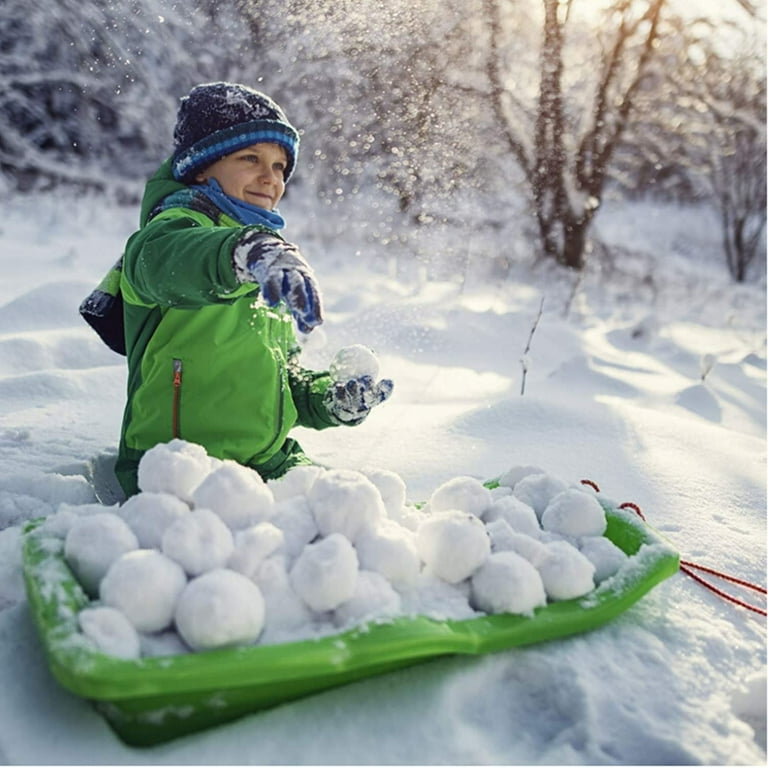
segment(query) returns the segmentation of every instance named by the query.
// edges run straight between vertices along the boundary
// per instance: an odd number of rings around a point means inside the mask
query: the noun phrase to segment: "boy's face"
[[[275,209],[285,190],[284,172],[287,166],[287,153],[281,145],[269,143],[257,143],[221,158],[195,177],[196,182],[202,183],[211,178],[215,179],[226,194],[248,203],[271,211]]]

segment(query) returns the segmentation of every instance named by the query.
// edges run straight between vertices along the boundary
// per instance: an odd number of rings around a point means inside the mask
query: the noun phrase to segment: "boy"
[[[296,165],[300,137],[279,106],[266,95],[242,85],[219,82],[196,86],[181,102],[174,132],[174,153],[148,182],[141,206],[141,228],[127,240],[120,283],[124,306],[125,343],[128,362],[128,389],[116,473],[127,496],[137,492],[137,465],[144,452],[156,444],[178,438],[203,445],[210,455],[251,466],[265,478],[278,477],[294,465],[311,463],[288,433],[295,424],[320,429],[363,422],[373,406],[386,400],[392,392],[392,381],[373,382],[369,377],[336,384],[327,373],[301,369],[291,318],[305,334],[323,321],[321,296],[312,269],[297,248],[277,234],[285,223],[276,208]]]

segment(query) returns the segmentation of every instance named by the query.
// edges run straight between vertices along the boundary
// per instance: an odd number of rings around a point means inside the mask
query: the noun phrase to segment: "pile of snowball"
[[[65,560],[91,600],[78,616],[80,630],[99,651],[126,659],[255,644],[271,644],[334,634],[368,622],[388,621],[395,617],[421,615],[436,619],[465,619],[491,613],[530,614],[548,602],[582,597],[620,569],[627,556],[605,536],[606,514],[594,493],[581,486],[569,486],[535,466],[516,466],[504,473],[493,490],[471,477],[455,477],[439,487],[422,507],[408,503],[405,484],[398,474],[382,469],[359,471],[300,465],[277,480],[264,482],[256,472],[237,463],[210,458],[201,446],[178,439],[154,447],[144,455],[139,467],[139,493],[119,505],[63,505],[43,526],[62,540]]]

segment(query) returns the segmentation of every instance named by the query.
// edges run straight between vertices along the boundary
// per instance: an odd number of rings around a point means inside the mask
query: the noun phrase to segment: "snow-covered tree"
[[[170,135],[178,97],[197,81],[226,76],[247,38],[247,28],[233,20],[229,2],[187,7],[168,0],[132,0],[126,4],[106,0],[58,0],[54,3],[27,3],[22,0],[5,0],[0,10],[0,169],[22,189],[43,183],[53,184],[62,181],[100,188],[108,171],[111,182],[143,176],[169,148]]]
[[[667,26],[675,32],[662,38],[658,55],[661,65],[638,94],[635,120],[629,128],[612,173],[625,190],[711,204],[720,212],[725,259],[733,278],[744,281],[750,266],[764,247],[766,211],[766,111],[765,42],[762,22],[750,3],[731,4],[731,13],[718,20],[700,16],[667,16]]]
[[[534,104],[527,104],[515,94],[514,62],[508,46],[518,8],[505,0],[483,0],[489,27],[487,70],[492,103],[507,144],[526,175],[543,253],[565,266],[577,269],[583,268],[588,229],[600,205],[613,160],[633,113],[636,95],[652,66],[660,32],[661,14],[666,0],[618,0],[609,5],[589,44],[599,55],[592,59],[582,42],[578,50],[582,58],[581,66],[569,56],[566,34],[576,0],[542,0],[542,31],[537,74],[538,86]],[[590,84],[581,74],[585,66],[596,74]]]
[[[332,198],[354,194],[362,183],[375,185],[380,191],[395,198],[398,209],[416,223],[422,220],[433,198],[454,189],[466,172],[468,160],[460,150],[473,139],[467,132],[465,96],[454,87],[449,67],[459,70],[473,49],[466,22],[471,21],[472,4],[430,0],[415,4],[401,0],[386,4],[370,0],[307,3],[296,1],[279,3],[283,15],[282,22],[267,29],[273,67],[269,75],[270,86],[283,93],[311,128],[308,143],[314,151],[304,162],[321,165],[333,172],[317,180],[319,195]]]
[[[766,201],[766,79],[764,58],[754,55],[754,46],[742,45],[736,55],[721,56],[715,48],[701,48],[686,62],[692,73],[681,90],[681,99],[686,107],[685,116],[689,140],[686,147],[686,157],[697,159],[700,172],[720,213],[723,248],[728,268],[735,281],[744,282],[750,266],[765,249]]]

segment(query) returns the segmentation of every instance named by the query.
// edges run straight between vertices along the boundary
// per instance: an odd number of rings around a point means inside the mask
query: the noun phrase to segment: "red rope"
[[[618,507],[621,509],[631,509],[645,522],[647,521],[639,506],[632,502],[624,502]]]
[[[729,582],[763,594],[767,594],[767,590],[759,585],[737,578],[711,568],[686,560],[680,560],[680,571],[684,573],[720,597],[733,603],[763,616],[768,616],[766,610],[743,601],[731,595],[695,574],[692,570],[698,570]],[[632,509],[645,523],[646,519],[639,506],[633,502],[625,502],[619,505],[619,509]],[[599,493],[600,489],[594,481],[585,478],[581,483],[589,486]]]
[[[726,574],[721,573],[690,562],[680,560],[680,570],[687,575],[720,597],[733,603],[763,616],[768,616],[766,610],[753,605],[739,599],[718,588],[697,575],[690,568],[696,568],[707,572],[729,581],[762,593],[766,593],[765,589],[756,585],[737,579]]]
[[[681,560],[680,563],[689,568],[697,569],[726,580],[764,594],[767,594],[767,589],[760,586],[734,577],[707,567],[695,563],[690,561]]]

